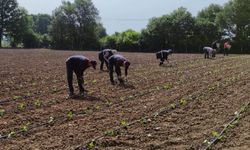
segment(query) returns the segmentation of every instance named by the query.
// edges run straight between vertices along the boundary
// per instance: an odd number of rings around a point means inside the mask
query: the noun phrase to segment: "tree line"
[[[235,53],[250,53],[250,0],[231,0],[222,6],[216,4],[212,4],[200,11],[197,16],[193,16],[186,8],[181,7],[168,14],[158,17],[151,18],[146,26],[140,33],[129,29],[123,32],[117,32],[111,35],[107,35],[106,31],[101,22],[98,10],[94,5],[91,0],[76,0],[73,2],[63,1],[61,5],[53,11],[52,15],[44,14],[33,15],[28,13],[26,9],[19,6],[16,0],[0,0],[0,6],[1,10],[0,15],[0,47],[5,46],[6,41],[12,47],[37,48],[68,49],[66,50],[97,50],[105,48],[111,48],[124,51],[131,51],[154,52],[163,49],[171,48],[176,52],[194,53],[201,52],[203,46],[211,46],[212,42],[216,40],[220,41],[222,47],[225,40],[231,40],[232,50]]]

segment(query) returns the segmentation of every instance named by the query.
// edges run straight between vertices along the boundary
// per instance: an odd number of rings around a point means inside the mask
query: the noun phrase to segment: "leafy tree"
[[[198,13],[197,18],[202,19],[200,18],[206,19],[211,22],[215,22],[217,16],[221,11],[222,13],[223,7],[221,6],[216,4],[212,4],[210,5],[206,8],[205,8]]]
[[[48,28],[51,22],[51,16],[47,14],[39,14],[37,15],[31,15],[33,19],[34,24],[33,29],[34,32],[42,34],[47,34],[49,33]]]
[[[18,44],[22,42],[22,40],[25,36],[28,31],[29,33],[29,29],[33,28],[32,27],[32,21],[31,16],[29,16],[27,11],[23,8],[19,8],[16,15],[13,23],[9,24],[8,28],[6,30],[8,34],[8,36],[10,36],[12,40],[11,41],[11,45],[12,47],[16,47],[17,45]]]
[[[2,47],[1,43],[4,35],[7,35],[7,33],[6,33],[10,25],[12,25],[18,17],[19,10],[18,8],[18,4],[16,0],[0,0],[0,47]]]
[[[100,24],[98,25],[99,22],[98,11],[93,4],[91,0],[75,0],[74,3],[67,2],[63,2],[62,6],[61,6],[54,11],[52,18],[52,26],[51,31],[52,41],[55,48],[59,48],[59,49],[63,48],[70,49],[76,49],[93,48],[98,46],[98,42],[100,34],[96,32],[101,31],[101,32],[104,30],[97,30],[101,28]]]

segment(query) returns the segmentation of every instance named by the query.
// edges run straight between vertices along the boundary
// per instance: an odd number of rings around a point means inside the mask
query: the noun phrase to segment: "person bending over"
[[[114,85],[115,83],[113,77],[113,70],[115,67],[115,71],[117,75],[118,80],[121,82],[119,83],[123,83],[124,81],[121,76],[122,76],[121,72],[121,68],[119,67],[124,67],[125,69],[125,77],[127,77],[128,71],[129,65],[130,67],[130,62],[125,58],[121,55],[117,54],[114,55],[109,58],[109,70],[110,82]]]
[[[109,69],[108,65],[108,61],[109,57],[110,57],[116,53],[117,51],[118,50],[109,49],[105,49],[101,51],[100,51],[98,55],[99,57],[100,63],[101,61],[100,70],[104,71],[103,70],[103,68],[104,62],[107,68],[107,71]]]
[[[67,79],[69,90],[69,95],[70,97],[74,96],[74,89],[72,83],[73,85],[73,72],[75,73],[77,78],[79,90],[79,94],[82,95],[84,94],[84,90],[83,85],[84,81],[83,77],[83,73],[87,68],[92,67],[95,69],[96,69],[97,62],[95,60],[91,60],[84,56],[80,55],[76,55],[69,57],[66,61]]]
[[[169,50],[162,50],[156,53],[156,58],[159,59],[160,59],[160,65],[159,63],[160,67],[164,62],[165,60],[168,61],[168,56],[172,54],[173,52],[173,50],[171,49],[167,49]]]

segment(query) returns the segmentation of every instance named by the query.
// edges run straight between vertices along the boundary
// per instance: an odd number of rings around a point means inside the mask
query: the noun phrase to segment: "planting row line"
[[[168,113],[176,109],[186,105],[190,102],[198,99],[206,94],[207,93],[203,91],[209,91],[214,92],[218,89],[221,89],[229,86],[241,80],[243,74],[238,76],[236,77],[238,78],[232,77],[224,81],[224,83],[219,83],[221,84],[214,83],[211,85],[209,85],[209,86],[197,91],[186,97],[181,98],[180,100],[176,99],[174,100],[178,102],[176,102],[169,104],[168,103],[166,107],[163,107],[161,108],[155,112],[150,114],[151,115],[144,116],[137,120],[135,120],[131,122],[127,122],[124,120],[121,121],[119,126],[107,130],[101,135],[95,137],[95,138],[88,140],[83,144],[80,146],[76,147],[76,150],[93,149],[96,145],[98,140],[103,138],[106,136],[114,136],[118,134],[122,129],[126,129],[131,126],[138,123],[146,124],[148,122],[146,121],[151,121],[158,116],[163,114]],[[214,87],[212,91],[211,91],[210,87]]]
[[[86,110],[83,111],[85,112],[74,112],[70,111],[68,114],[68,116],[71,116],[72,114],[79,115],[86,114],[86,111]],[[12,135],[11,133],[10,135],[11,131],[8,135],[2,136],[2,138],[11,137],[11,134],[12,136],[14,131],[12,131]],[[128,100],[136,98],[134,97],[130,96],[125,99],[123,100]],[[144,94],[154,91],[152,88],[150,91],[145,92]],[[62,120],[60,119],[66,116],[62,116],[57,118],[61,118],[59,119],[58,120]],[[17,131],[17,132],[14,133],[19,133],[22,131],[20,130]],[[89,110],[89,108],[87,111],[91,111],[93,110]],[[45,124],[41,124],[42,126]],[[35,127],[31,127],[32,129]],[[139,93],[142,94],[143,94],[143,93]],[[98,109],[100,108],[95,108]],[[159,90],[158,88],[157,90]],[[53,118],[52,120],[54,120]],[[54,119],[56,120],[58,119]],[[39,125],[38,127],[40,127]]]

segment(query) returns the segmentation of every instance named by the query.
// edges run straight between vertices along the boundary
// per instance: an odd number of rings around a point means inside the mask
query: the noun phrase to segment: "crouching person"
[[[67,79],[69,90],[69,97],[70,97],[74,96],[73,79],[73,72],[75,73],[77,78],[79,90],[79,94],[82,95],[84,94],[84,90],[83,85],[84,81],[83,77],[83,73],[87,68],[92,67],[95,69],[97,64],[95,60],[91,60],[84,56],[78,55],[73,56],[69,57],[66,61]]]
[[[130,67],[130,62],[125,58],[121,55],[117,54],[114,55],[109,58],[109,71],[110,81],[113,85],[115,84],[113,76],[113,70],[115,67],[115,71],[117,75],[117,77],[121,84],[122,83],[125,81],[122,79],[121,68],[119,67],[124,67],[125,69],[125,77],[127,77],[128,71],[129,65]]]
[[[168,61],[168,56],[172,54],[173,52],[173,50],[171,49],[167,50],[162,50],[156,53],[156,58],[159,59],[160,59],[160,65],[159,63],[160,67],[164,62],[165,60]]]
[[[103,68],[104,62],[107,68],[107,71],[109,69],[108,65],[108,61],[109,57],[110,57],[116,53],[117,51],[118,50],[109,49],[105,49],[101,51],[100,51],[98,55],[99,57],[100,63],[101,61],[100,70],[104,71],[103,70]]]
[[[213,48],[209,47],[204,47],[203,50],[204,54],[204,58],[207,59],[211,58],[214,52]]]

